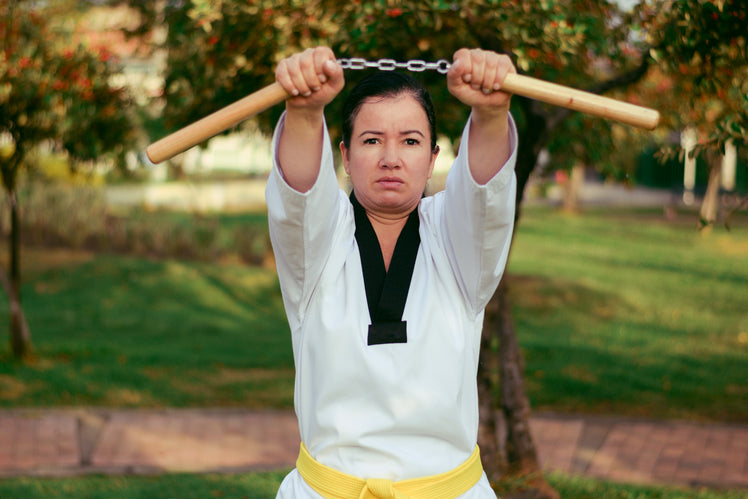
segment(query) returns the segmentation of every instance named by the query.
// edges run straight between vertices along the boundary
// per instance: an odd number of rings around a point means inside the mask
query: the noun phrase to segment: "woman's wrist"
[[[286,109],[286,121],[290,120],[296,122],[312,124],[317,124],[324,121],[324,106],[317,107],[317,106],[312,107],[304,106],[295,106],[287,104]]]
[[[502,136],[508,133],[509,127],[509,110],[508,106],[494,107],[496,106],[475,106],[471,108],[471,119],[473,126],[489,131],[492,135],[497,133]]]

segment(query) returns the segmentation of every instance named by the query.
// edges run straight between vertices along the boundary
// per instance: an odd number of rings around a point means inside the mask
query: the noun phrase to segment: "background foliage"
[[[748,19],[748,4],[740,0],[689,0],[685,1],[644,2],[639,10],[647,26],[646,37],[652,46],[651,55],[663,72],[670,77],[659,86],[667,124],[671,128],[697,127],[703,136],[695,152],[698,156],[703,149],[716,148],[724,153],[724,144],[728,139],[743,147],[748,146],[748,42],[746,38]]]

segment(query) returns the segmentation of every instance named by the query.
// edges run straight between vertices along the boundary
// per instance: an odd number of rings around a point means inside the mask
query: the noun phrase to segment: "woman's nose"
[[[388,143],[383,147],[382,156],[380,160],[380,166],[387,168],[396,168],[402,166],[399,151],[396,144]]]

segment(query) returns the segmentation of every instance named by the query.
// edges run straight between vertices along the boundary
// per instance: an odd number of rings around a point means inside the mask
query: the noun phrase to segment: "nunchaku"
[[[561,107],[645,129],[652,130],[657,126],[660,116],[658,111],[644,107],[519,74],[510,73],[506,75],[502,85],[502,90],[518,95]],[[204,141],[292,97],[276,81],[199,120],[180,129],[146,147],[146,154],[152,163],[157,164],[171,158]],[[431,70],[444,74],[450,69],[450,63],[444,59],[434,62],[415,60],[404,62],[397,62],[391,59],[380,59],[376,61],[367,61],[361,58],[351,58],[337,60],[343,69],[357,69],[374,68],[387,71],[401,69],[416,72]]]

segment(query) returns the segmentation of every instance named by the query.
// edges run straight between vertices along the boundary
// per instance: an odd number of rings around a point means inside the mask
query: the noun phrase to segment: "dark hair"
[[[393,71],[378,71],[359,82],[348,95],[343,105],[343,122],[342,126],[343,142],[346,148],[350,148],[350,142],[354,121],[364,101],[371,97],[393,97],[403,94],[411,94],[423,108],[426,113],[429,124],[431,136],[431,149],[436,150],[436,122],[434,106],[429,92],[414,78],[409,75]]]

